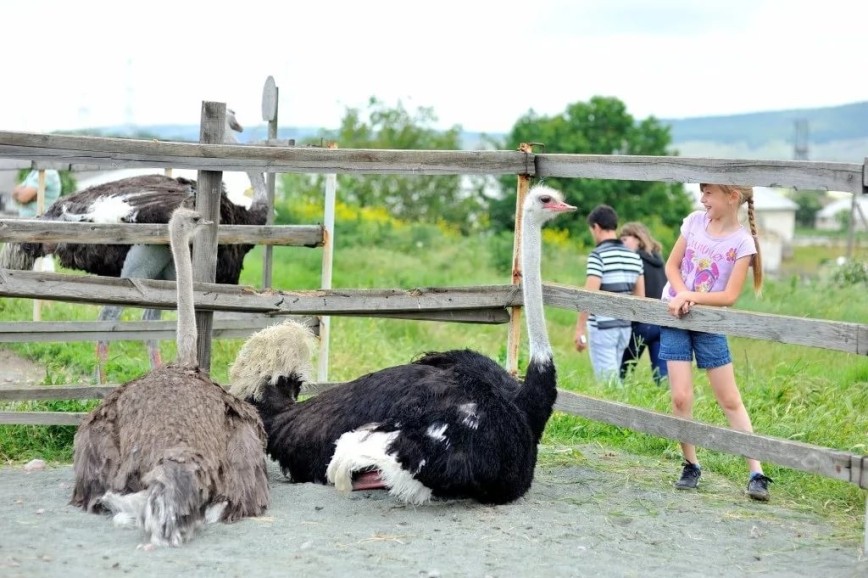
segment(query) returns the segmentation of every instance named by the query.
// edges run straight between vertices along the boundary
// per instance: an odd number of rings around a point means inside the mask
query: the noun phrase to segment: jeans
[[[589,325],[588,330],[590,357],[596,379],[600,381],[619,380],[619,371],[622,357],[630,339],[631,333],[631,327],[618,327],[606,329],[599,329]]]
[[[659,357],[663,360],[692,362],[695,356],[697,367],[701,369],[709,369],[723,366],[732,362],[726,335],[695,331],[669,327],[662,327],[661,332],[661,347]]]
[[[661,328],[657,325],[638,322],[634,322],[632,326],[632,335],[628,345],[624,352],[621,362],[620,373],[621,379],[625,378],[627,373],[647,348],[654,380],[658,383],[668,377],[668,368],[666,362],[659,359],[659,355],[661,339]]]

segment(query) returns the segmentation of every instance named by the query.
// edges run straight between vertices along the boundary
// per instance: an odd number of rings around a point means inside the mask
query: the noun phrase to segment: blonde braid
[[[753,269],[754,289],[756,295],[760,296],[762,292],[763,276],[762,259],[755,218],[754,201],[752,188],[744,187],[739,187],[742,193],[742,197],[747,203],[747,209],[748,221],[751,234],[755,243],[756,253],[753,257],[752,265]]]

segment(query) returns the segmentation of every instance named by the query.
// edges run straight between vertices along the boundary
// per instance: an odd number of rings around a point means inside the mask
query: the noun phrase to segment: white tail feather
[[[371,432],[367,430],[356,430],[345,433],[338,439],[334,455],[327,468],[327,479],[340,491],[348,494],[352,489],[352,477],[354,472],[374,468],[379,471],[380,477],[392,496],[409,504],[420,505],[431,501],[432,491],[414,478],[410,472],[402,468],[393,455],[386,453],[386,449],[399,434],[399,431],[387,432]]]
[[[140,521],[147,497],[147,489],[139,492],[130,494],[123,495],[112,492],[106,492],[100,500],[101,504],[112,512],[113,516],[113,523],[117,526],[130,526],[141,527]]]
[[[211,506],[206,513],[207,519],[202,513],[201,500],[195,476],[191,471],[195,466],[167,460],[143,477],[149,488],[136,493],[122,494],[107,492],[101,499],[101,504],[112,512],[115,526],[135,526],[143,530],[147,542],[155,546],[179,546],[190,539],[205,521],[218,521],[226,505],[226,501]]]
[[[210,524],[218,522],[221,520],[223,512],[228,505],[228,502],[222,502],[210,505],[206,508],[205,517],[205,523]]]

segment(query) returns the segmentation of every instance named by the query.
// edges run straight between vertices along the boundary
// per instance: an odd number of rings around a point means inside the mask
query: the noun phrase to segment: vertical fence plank
[[[267,140],[273,140],[277,138],[278,128],[278,97],[279,91],[272,76],[268,76],[263,89],[262,100],[262,120],[268,122]],[[274,221],[274,208],[276,181],[276,173],[266,172],[267,204],[266,225],[272,225]],[[263,289],[271,288],[273,281],[273,249],[271,245],[266,245],[263,250]]]
[[[324,230],[323,237],[323,249],[321,279],[321,289],[331,289],[332,283],[332,277],[334,246],[334,223],[336,196],[336,174],[332,173],[326,176],[325,200],[323,226]],[[321,316],[319,320],[319,329],[320,347],[318,361],[318,381],[323,382],[328,381],[329,348],[330,340],[330,316]],[[331,143],[328,148],[337,149],[337,143]]]
[[[36,203],[36,217],[41,216],[45,210],[45,184],[46,178],[45,173],[45,169],[38,170],[38,181]],[[33,321],[41,321],[41,315],[42,301],[37,299],[33,301]],[[37,269],[41,271],[44,270],[45,260],[53,257],[48,256],[37,258]]]
[[[220,207],[222,188],[222,171],[207,171],[199,170],[198,175],[198,183],[196,197],[196,209],[204,218],[213,222],[212,226],[196,235],[193,242],[193,264],[194,282],[214,282],[216,277],[217,247],[217,226],[220,220]],[[226,103],[203,102],[201,112],[200,143],[224,143],[226,125]],[[198,359],[200,369],[207,374],[210,370],[213,318],[213,311],[200,311],[195,314],[198,330]]]
[[[522,279],[521,260],[520,256],[522,233],[522,206],[529,188],[530,177],[526,174],[519,174],[517,181],[513,258],[511,281],[513,285],[521,284]],[[507,340],[507,352],[506,369],[512,375],[518,375],[518,361],[521,337],[521,306],[510,307],[510,319]],[[520,152],[532,153],[532,145],[523,142],[519,147]]]

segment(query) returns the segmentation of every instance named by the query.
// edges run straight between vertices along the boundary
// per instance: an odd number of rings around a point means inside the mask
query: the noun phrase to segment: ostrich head
[[[229,371],[230,393],[241,399],[261,399],[264,389],[269,385],[276,385],[281,378],[289,379],[300,384],[309,380],[312,372],[311,358],[317,338],[307,325],[291,320],[282,323],[270,326],[250,336],[239,352]]]
[[[169,229],[170,238],[179,242],[188,244],[194,235],[201,231],[206,226],[212,224],[211,221],[206,220],[195,210],[180,207],[173,212],[168,225]]]
[[[525,199],[523,207],[523,212],[526,220],[538,227],[562,213],[567,212],[575,211],[577,208],[564,202],[564,197],[561,192],[545,185],[537,184],[530,189]]]
[[[226,114],[226,119],[227,127],[233,131],[238,132],[243,132],[243,128],[237,120],[235,115],[235,111],[231,109],[227,109]]]

